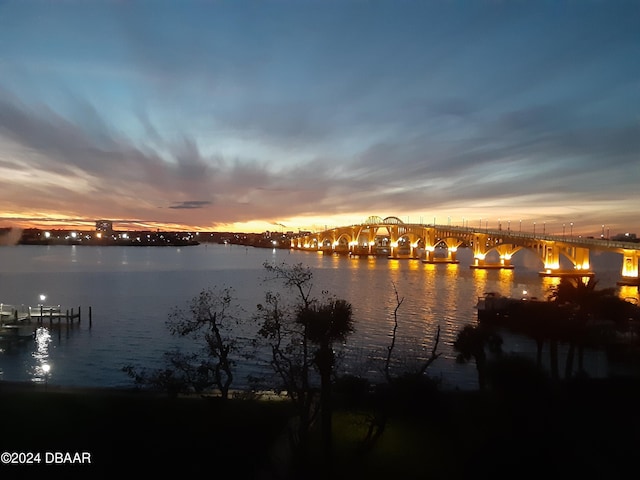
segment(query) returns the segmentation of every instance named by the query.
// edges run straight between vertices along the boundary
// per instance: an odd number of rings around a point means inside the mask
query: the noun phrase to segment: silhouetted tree
[[[400,298],[398,291],[396,287],[395,283],[393,283],[394,292],[396,299],[396,305],[393,312],[394,324],[392,331],[391,340],[389,345],[387,348],[387,353],[385,361],[384,370],[385,377],[387,382],[391,382],[392,378],[390,372],[390,367],[393,351],[394,350],[397,337],[398,321],[398,312],[404,300],[404,297]]]
[[[396,375],[391,375],[391,365],[399,328],[398,312],[405,298],[400,296],[395,283],[392,283],[396,302],[393,313],[394,322],[391,334],[391,339],[387,350],[383,367],[384,376],[386,383],[381,385],[377,385],[373,397],[373,404],[368,421],[369,425],[366,433],[359,447],[359,453],[364,454],[370,452],[384,432],[389,421],[392,411],[397,408],[402,409],[410,403],[424,401],[425,392],[432,393],[437,389],[437,382],[425,375],[428,368],[441,354],[437,351],[440,337],[440,326],[438,325],[433,344],[429,357],[420,363],[415,370],[408,370]]]
[[[565,337],[566,325],[569,321],[569,312],[567,308],[550,302],[522,302],[512,313],[509,329],[517,333],[530,337],[536,342],[537,352],[536,364],[542,371],[542,355],[545,342],[549,344],[549,354],[550,374],[551,378],[558,380],[560,376],[559,369],[559,359],[558,344]]]
[[[472,358],[475,360],[478,377],[479,390],[485,389],[487,385],[486,379],[487,359],[487,349],[492,353],[498,354],[501,352],[502,338],[495,332],[493,328],[481,324],[473,325],[467,324],[458,333],[455,341],[453,345],[455,350],[458,352],[457,361],[461,363],[467,362]]]
[[[320,402],[321,406],[322,434],[325,452],[325,458],[326,462],[331,462],[332,438],[332,396],[331,391],[332,377],[335,361],[335,355],[333,349],[334,342],[346,340],[349,334],[353,332],[352,305],[344,300],[332,298],[323,303],[313,303],[306,308],[298,312],[297,320],[304,328],[310,341],[318,347],[314,355],[314,364],[320,374],[321,393]]]
[[[293,303],[283,301],[281,294],[268,291],[265,296],[265,304],[258,304],[258,319],[262,322],[259,334],[268,342],[271,352],[271,365],[281,382],[281,387],[288,395],[296,409],[298,420],[295,435],[290,436],[295,460],[304,464],[308,453],[309,432],[318,412],[316,401],[316,390],[313,386],[313,372],[318,372],[320,379],[320,410],[322,414],[323,438],[326,456],[330,456],[331,444],[331,379],[335,362],[333,342],[345,339],[353,330],[351,305],[345,301],[331,297],[320,300],[312,296],[312,273],[309,267],[298,264],[290,266],[286,264],[276,265],[265,263],[264,266],[268,273],[266,282],[278,281],[295,293]]]
[[[181,370],[191,379],[191,383],[200,391],[208,386],[214,386],[218,388],[224,400],[228,397],[229,390],[234,378],[233,369],[235,363],[233,353],[238,341],[232,330],[240,323],[240,318],[237,314],[239,307],[233,304],[233,290],[229,287],[219,289],[214,288],[203,290],[197,297],[193,298],[187,310],[177,308],[170,314],[170,318],[167,324],[172,334],[182,336],[191,336],[196,340],[203,342],[203,357],[194,356],[188,357],[180,356],[174,359],[174,365],[179,365]]]
[[[165,352],[169,367],[149,372],[145,370],[138,371],[132,366],[127,366],[122,369],[140,385],[144,385],[165,390],[172,394],[190,391],[201,393],[213,388],[218,390],[223,399],[227,399],[234,378],[235,354],[240,355],[236,328],[241,322],[239,315],[240,307],[234,304],[233,291],[230,287],[205,289],[191,300],[186,309],[176,307],[169,315],[167,326],[172,335],[184,337],[190,336],[200,344],[201,351],[188,353],[177,351]]]
[[[590,347],[599,348],[607,345],[615,334],[615,330],[625,331],[637,316],[637,307],[617,296],[614,288],[597,289],[598,281],[592,277],[587,280],[582,277],[563,277],[556,286],[551,288],[546,302],[514,302],[510,308],[508,320],[502,326],[514,332],[525,335],[535,340],[537,348],[537,365],[541,369],[543,345],[548,342],[549,347],[550,375],[553,380],[560,380],[560,371],[559,344],[568,345],[564,368],[564,378],[568,379],[574,375],[574,364],[577,356],[577,373],[585,375],[583,361],[585,348]]]
[[[586,280],[582,277],[568,277],[561,279],[558,285],[552,289],[549,298],[552,302],[565,307],[566,314],[556,323],[557,337],[569,345],[565,367],[565,378],[571,377],[573,370],[573,364],[577,349],[578,359],[578,372],[583,372],[583,365],[584,349],[587,342],[593,343],[595,330],[591,328],[596,317],[602,320],[610,320],[615,323],[621,320],[611,315],[615,310],[607,311],[600,308],[605,304],[610,306],[618,302],[610,302],[614,298],[621,302],[625,301],[615,296],[615,288],[597,289],[598,281],[594,277],[590,277]]]

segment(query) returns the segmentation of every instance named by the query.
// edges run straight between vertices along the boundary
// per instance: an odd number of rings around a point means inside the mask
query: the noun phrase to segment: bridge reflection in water
[[[301,233],[291,239],[291,247],[297,249],[355,256],[384,256],[394,259],[408,258],[421,260],[426,263],[457,263],[456,254],[459,248],[470,248],[473,252],[473,262],[469,267],[476,269],[514,269],[511,260],[521,249],[533,252],[541,262],[540,276],[594,276],[590,263],[590,252],[596,250],[620,253],[622,258],[620,285],[640,285],[639,265],[640,261],[640,244],[570,235],[549,235],[501,229],[462,227],[448,225],[403,223],[398,217],[369,217],[364,223],[334,228],[314,233]],[[568,262],[571,268],[562,268],[561,265]]]

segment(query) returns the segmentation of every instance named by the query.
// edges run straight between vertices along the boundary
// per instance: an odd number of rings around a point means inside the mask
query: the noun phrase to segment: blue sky
[[[370,216],[396,216],[406,221],[498,226],[498,222],[531,231],[534,222],[558,232],[571,222],[576,233],[600,234],[602,224],[612,233],[640,230],[640,2],[636,1],[241,1],[0,1],[0,226],[57,226],[106,218],[137,227],[248,231],[314,229],[360,222]]]

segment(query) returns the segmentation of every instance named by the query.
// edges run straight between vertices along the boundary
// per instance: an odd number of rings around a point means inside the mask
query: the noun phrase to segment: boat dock
[[[82,319],[82,310],[79,306],[76,311],[72,308],[63,310],[60,305],[48,305],[26,306],[24,305],[16,306],[8,304],[0,303],[0,339],[17,340],[33,337],[36,328],[46,323],[50,325],[62,323],[63,319],[67,325],[75,322],[80,323]],[[89,326],[92,327],[92,310],[89,306],[88,313]]]
[[[81,312],[81,306],[75,312],[73,308],[63,311],[60,305],[48,305],[26,306],[22,305],[18,307],[8,304],[0,303],[0,323],[19,322],[37,320],[41,322],[45,319],[61,321],[59,320],[64,319],[70,321],[76,320],[80,322],[82,317]],[[92,316],[91,307],[89,307],[89,322]]]

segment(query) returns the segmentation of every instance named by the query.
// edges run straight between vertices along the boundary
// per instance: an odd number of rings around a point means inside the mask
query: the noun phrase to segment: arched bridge
[[[419,259],[427,263],[457,263],[456,254],[458,248],[467,247],[473,250],[473,262],[470,268],[512,268],[511,259],[519,250],[526,249],[535,253],[542,263],[541,275],[556,276],[570,275],[593,276],[588,258],[592,250],[610,251],[622,254],[621,284],[639,285],[640,244],[574,236],[537,234],[511,230],[452,226],[448,225],[403,223],[398,217],[369,217],[364,223],[334,228],[315,233],[303,233],[291,239],[291,248],[357,256],[367,255],[386,256],[390,258],[408,258]],[[561,268],[560,256],[565,257],[573,267],[569,270]],[[490,260],[495,256],[499,260]]]

